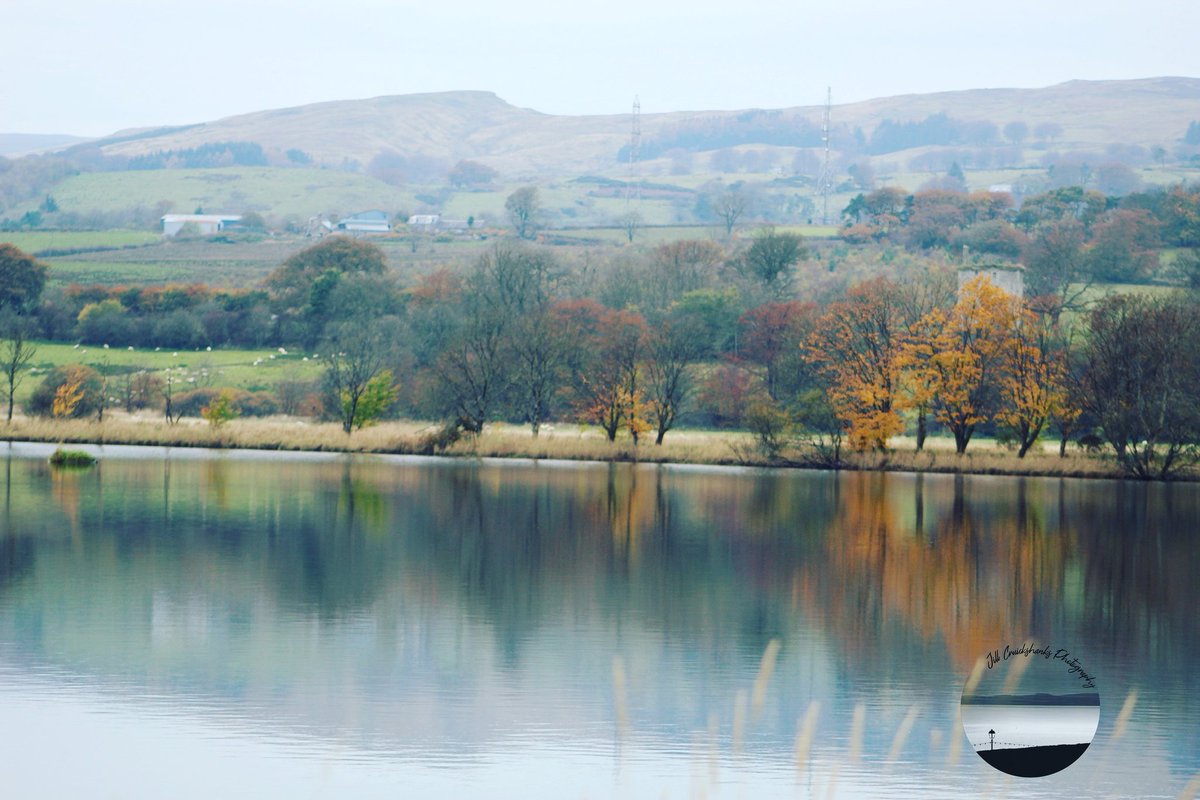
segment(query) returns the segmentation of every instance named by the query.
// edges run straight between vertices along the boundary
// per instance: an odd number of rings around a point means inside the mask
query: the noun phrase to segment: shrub
[[[747,428],[757,437],[760,451],[763,455],[772,460],[778,459],[786,445],[791,422],[787,413],[778,407],[774,402],[764,398],[752,401],[744,414],[743,421]]]
[[[89,303],[79,312],[77,331],[81,341],[90,344],[124,344],[131,340],[131,323],[128,313],[118,300],[107,299],[100,302]]]
[[[235,398],[235,405],[240,415],[251,417],[265,417],[280,413],[280,409],[275,397],[270,391],[240,392]]]
[[[237,410],[234,406],[234,390],[226,388],[221,390],[209,403],[201,409],[201,416],[214,428],[219,427],[238,416]]]
[[[73,388],[78,391],[79,396],[67,413],[62,415],[72,418],[83,418],[95,413],[100,407],[102,402],[103,382],[99,373],[91,367],[80,364],[69,364],[52,369],[34,390],[27,406],[27,411],[32,414],[42,416],[53,416],[56,396],[62,401],[68,393],[67,389]]]
[[[214,403],[218,403],[224,395],[234,416],[263,417],[279,413],[279,407],[274,397],[267,391],[249,392],[244,389],[204,387],[176,394],[172,398],[172,410],[182,416],[198,416],[209,419],[205,414],[205,408],[214,408]]]
[[[205,328],[195,314],[188,310],[178,309],[166,315],[154,325],[152,337],[155,344],[159,346],[177,348],[191,348],[204,344],[207,338]]]
[[[179,393],[172,396],[171,401],[172,409],[178,416],[200,417],[202,409],[210,404],[219,394],[219,389],[207,387]]]

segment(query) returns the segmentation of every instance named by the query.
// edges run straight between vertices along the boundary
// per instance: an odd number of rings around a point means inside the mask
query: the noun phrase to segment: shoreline
[[[1045,451],[1032,452],[1023,459],[986,441],[960,457],[953,451],[930,446],[920,453],[898,448],[885,453],[843,452],[841,463],[834,464],[794,448],[773,459],[760,452],[752,433],[686,430],[669,431],[662,445],[654,445],[652,437],[635,446],[626,436],[611,443],[594,429],[575,425],[547,425],[536,439],[527,428],[503,424],[489,425],[481,435],[464,437],[443,448],[433,442],[440,426],[416,422],[386,422],[346,435],[337,423],[316,423],[294,418],[236,419],[217,428],[196,419],[170,425],[161,420],[117,413],[102,421],[16,419],[11,423],[0,423],[0,441],[71,445],[121,445],[289,452],[348,453],[483,458],[681,464],[764,468],[1130,480],[1140,480],[1123,472],[1111,459],[1074,452],[1063,458]],[[1173,480],[1196,482],[1200,477],[1195,469]]]

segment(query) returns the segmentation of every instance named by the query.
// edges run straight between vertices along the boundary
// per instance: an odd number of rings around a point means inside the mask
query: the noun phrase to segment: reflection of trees
[[[15,461],[0,542],[0,585],[40,563],[41,548],[72,550],[64,569],[87,570],[99,551],[111,552],[125,570],[107,581],[142,582],[140,591],[177,591],[160,570],[169,558],[203,580],[241,580],[227,590],[246,599],[266,590],[282,606],[326,618],[379,611],[377,603],[419,603],[409,618],[437,607],[490,625],[501,661],[513,666],[539,631],[561,628],[652,631],[664,641],[683,643],[696,658],[755,663],[772,636],[784,639],[814,618],[860,666],[903,648],[948,649],[951,661],[965,671],[980,653],[1012,638],[1060,636],[1082,623],[1090,639],[1135,647],[1179,665],[1200,646],[1200,624],[1191,612],[1192,578],[1200,564],[1189,535],[1200,512],[1197,487],[928,476],[691,470],[625,464],[560,467],[432,461],[415,464],[348,458],[327,464],[171,462],[169,479],[161,461],[105,463],[103,470],[57,478],[38,463]],[[81,540],[65,540],[74,515]]]
[[[366,476],[358,474],[350,460],[338,465],[330,465],[316,486],[308,486],[301,503],[292,503],[273,494],[269,495],[277,504],[268,511],[267,530],[269,535],[268,564],[289,604],[314,609],[325,616],[351,612],[369,605],[386,583],[389,569],[388,542],[389,517],[383,495]]]
[[[896,644],[890,632],[896,621],[919,633],[925,642],[945,641],[954,666],[969,671],[976,657],[1000,644],[1030,636],[1050,640],[1067,636],[1092,652],[1113,650],[1138,653],[1187,673],[1186,665],[1200,654],[1200,623],[1194,613],[1194,577],[1200,569],[1200,554],[1194,546],[1194,521],[1200,518],[1200,493],[1194,485],[1132,485],[1124,482],[852,474],[843,476],[836,514],[826,538],[829,560],[824,572],[812,570],[805,585],[805,602],[826,610],[844,646],[864,664]]]
[[[1140,656],[1191,673],[1200,654],[1200,617],[1196,613],[1196,577],[1200,572],[1200,552],[1196,545],[1197,522],[1200,518],[1200,492],[1192,484],[1136,485],[1117,481],[1106,486],[1102,503],[1090,497],[1073,496],[1066,499],[1069,516],[1074,520],[1082,545],[1082,616],[1086,630],[1105,647]]]
[[[0,592],[15,582],[33,567],[34,549],[32,542],[26,537],[19,536],[13,525],[12,514],[12,459],[11,454],[5,461],[5,494],[3,515],[4,523],[0,531]]]
[[[1064,575],[1072,549],[1069,537],[1044,526],[1039,503],[1031,502],[1030,492],[1041,493],[1026,481],[1006,482],[1005,488],[1014,487],[1015,498],[985,489],[973,497],[975,482],[958,475],[953,478],[899,477],[880,472],[845,475],[842,496],[828,538],[830,583],[821,590],[837,628],[852,649],[874,651],[881,646],[879,632],[896,619],[920,633],[925,640],[945,639],[953,664],[968,670],[979,655],[1014,637],[1048,636],[1063,616]]]

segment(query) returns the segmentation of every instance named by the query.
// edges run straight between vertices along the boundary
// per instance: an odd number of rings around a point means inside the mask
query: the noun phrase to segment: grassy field
[[[156,237],[157,242],[132,250],[103,251],[42,258],[50,270],[49,277],[52,284],[142,285],[160,283],[203,283],[218,287],[251,287],[257,285],[289,256],[310,245],[312,241],[299,236],[236,239],[230,243],[214,239],[173,240]]]
[[[118,248],[139,246],[156,243],[161,239],[161,235],[155,232],[128,230],[105,230],[101,231],[38,231],[6,232],[0,233],[0,243],[11,243],[27,253],[34,254],[47,250],[59,250],[97,248]]]
[[[181,391],[202,386],[233,387],[254,391],[268,389],[281,380],[306,380],[318,378],[321,371],[321,361],[310,353],[291,352],[281,353],[277,347],[252,350],[218,349],[210,350],[178,350],[122,348],[112,348],[40,342],[31,365],[32,369],[18,390],[17,399],[19,404],[25,402],[47,371],[55,367],[73,363],[85,364],[103,370],[123,367],[158,372],[168,369],[180,370]]]
[[[195,281],[199,270],[194,265],[153,263],[130,261],[78,260],[78,256],[74,256],[69,260],[55,258],[44,259],[50,268],[49,277],[51,284],[112,285],[137,285],[180,282],[187,283]],[[210,274],[212,270],[203,270]]]

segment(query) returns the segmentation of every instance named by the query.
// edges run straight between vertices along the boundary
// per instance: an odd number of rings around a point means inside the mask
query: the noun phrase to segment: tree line
[[[184,347],[235,344],[302,346],[325,365],[320,382],[285,381],[268,391],[223,392],[215,385],[187,391],[171,371],[90,372],[72,365],[53,371],[38,386],[29,410],[51,416],[101,415],[112,405],[161,407],[169,420],[183,413],[305,413],[339,420],[348,433],[384,415],[443,420],[452,434],[477,433],[494,421],[525,422],[536,436],[545,425],[566,419],[597,425],[607,437],[660,442],[680,424],[751,429],[768,455],[802,439],[826,463],[839,464],[845,449],[885,451],[899,434],[912,433],[917,450],[935,430],[953,437],[959,454],[981,433],[1007,440],[1021,458],[1050,431],[1061,441],[1102,442],[1131,474],[1163,478],[1196,461],[1200,422],[1192,400],[1200,386],[1200,312],[1192,293],[1116,295],[1083,310],[1065,309],[1055,296],[1016,297],[981,276],[958,285],[954,271],[919,261],[904,274],[858,281],[824,302],[799,300],[799,286],[822,268],[800,236],[763,228],[750,240],[728,249],[712,241],[678,241],[650,249],[643,258],[601,267],[588,258],[573,264],[526,242],[497,241],[465,269],[442,268],[401,286],[376,245],[346,237],[331,237],[287,259],[258,289],[231,292],[197,286],[45,291],[46,267],[8,244],[0,255],[5,369],[10,405],[37,338],[80,340],[97,344]]]
[[[1153,278],[1185,283],[1200,282],[1200,264],[1195,255],[1200,242],[1200,188],[1177,185],[1167,188],[1115,198],[1076,186],[1063,187],[1026,198],[1017,209],[1007,192],[928,190],[910,193],[893,186],[855,196],[843,212],[845,224],[839,236],[854,245],[877,242],[921,250],[964,251],[990,260],[1023,264],[1032,295],[1064,294],[1071,287],[1096,282],[1136,283]],[[1160,268],[1160,253],[1165,250],[1179,250],[1165,276]]]

